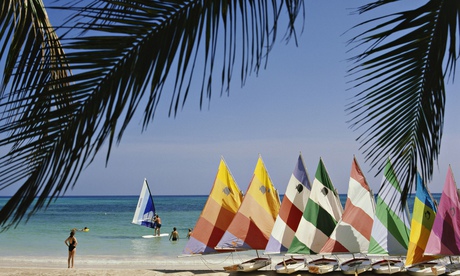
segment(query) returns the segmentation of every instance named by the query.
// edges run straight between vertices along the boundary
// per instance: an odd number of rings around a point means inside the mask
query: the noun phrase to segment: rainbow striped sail
[[[340,219],[343,212],[343,208],[340,201],[339,196],[328,174],[322,159],[320,159],[312,186],[312,189],[294,238],[288,250],[288,253],[299,254],[317,254],[324,245]]]
[[[447,256],[460,255],[460,207],[459,192],[450,166],[449,166],[437,213],[425,250],[426,255],[442,255]]]
[[[228,167],[223,158],[221,158],[217,174],[212,188],[204,207],[192,233],[193,233],[182,252],[186,255],[201,254],[207,254],[218,253],[214,248],[222,237],[235,215],[241,204],[243,197],[241,192]]]
[[[303,212],[310,194],[311,186],[307,171],[301,154],[300,154],[293,172],[289,181],[281,204],[280,211],[277,217],[269,240],[265,250],[265,254],[278,254],[287,251],[293,239]]]
[[[319,253],[366,253],[368,249],[375,212],[375,204],[373,194],[363,174],[355,157],[353,159],[350,175],[349,185],[345,210],[340,220],[337,224],[334,230]]]
[[[273,184],[262,160],[261,156],[259,156],[257,164],[255,168],[253,177],[249,185],[246,193],[239,209],[223,236],[215,248],[219,251],[251,250],[249,249],[260,250],[265,249],[277,215],[280,208],[280,201],[278,193]]]
[[[407,266],[426,262],[435,259],[433,256],[428,256],[424,255],[425,248],[433,225],[436,214],[436,207],[433,199],[422,180],[421,176],[417,173],[416,197],[414,203],[413,214],[411,224],[411,230],[408,249],[405,264]]]
[[[377,197],[376,210],[368,252],[370,255],[393,256],[405,256],[407,253],[410,231],[410,221],[407,203],[401,209],[401,189],[392,165],[390,160],[388,159],[385,167],[380,190]]]

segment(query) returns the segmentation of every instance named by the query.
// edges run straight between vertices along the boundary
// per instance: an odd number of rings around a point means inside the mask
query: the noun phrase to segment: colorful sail
[[[449,166],[437,213],[425,250],[425,255],[460,256],[460,207],[459,192],[450,166]]]
[[[340,219],[343,211],[339,196],[328,174],[322,159],[320,159],[312,186],[312,189],[294,238],[288,250],[288,253],[299,254],[317,254],[324,245]]]
[[[366,253],[368,249],[375,212],[375,207],[374,196],[368,184],[364,175],[361,170],[355,157],[354,156],[351,168],[347,198],[344,211],[340,220],[337,224],[334,230],[319,253]]]
[[[254,249],[256,250],[265,249],[277,215],[280,207],[280,201],[278,193],[273,184],[260,155],[254,171],[253,177],[249,185],[240,207],[234,218],[216,247],[217,250],[247,250]]]
[[[265,254],[278,254],[287,251],[293,239],[303,212],[310,194],[311,186],[307,171],[301,154],[300,154],[293,172],[287,186],[281,205],[280,210],[275,222],[272,232],[265,250]]]
[[[152,228],[155,228],[154,218],[155,212],[155,208],[152,196],[151,195],[147,180],[145,178],[143,184],[141,191],[138,202],[132,222],[134,224],[140,225]]]
[[[411,224],[411,230],[407,255],[405,265],[410,266],[416,264],[423,263],[435,259],[433,256],[428,256],[424,255],[425,248],[433,225],[436,214],[436,207],[433,199],[422,180],[421,176],[417,172],[416,197],[414,201],[413,214]]]
[[[410,231],[410,224],[409,213],[407,205],[401,206],[402,192],[392,165],[388,158],[385,168],[380,190],[377,197],[376,210],[368,252],[369,255],[394,256],[405,256],[407,253]]]
[[[223,158],[221,159],[213,186],[200,216],[197,221],[192,234],[183,251],[184,255],[201,254],[207,254],[216,253],[215,247],[220,240],[233,219],[241,204],[243,197],[241,192],[228,167]]]

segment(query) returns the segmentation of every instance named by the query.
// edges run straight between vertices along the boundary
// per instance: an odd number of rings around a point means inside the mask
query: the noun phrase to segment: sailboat
[[[261,156],[259,156],[252,179],[249,185],[240,207],[234,217],[221,239],[215,248],[218,251],[225,251],[229,252],[233,251],[250,250],[263,250],[266,246],[275,222],[276,217],[279,212],[280,206],[280,201],[278,193],[274,186],[266,169]],[[224,270],[229,272],[236,271],[246,272],[253,271],[271,264],[271,258],[258,257],[248,261],[237,264],[224,267]]]
[[[135,224],[155,229],[156,226],[154,221],[154,217],[156,213],[154,204],[153,200],[147,180],[145,178],[143,184],[136,209],[133,218],[132,223]],[[147,235],[141,236],[144,238],[151,238],[155,237],[168,236],[166,232],[165,234],[155,235]]]
[[[183,255],[200,255],[218,253],[215,249],[215,247],[232,221],[241,204],[243,197],[242,193],[222,156],[221,158],[213,186],[206,202],[194,228],[194,230],[183,251]]]
[[[340,219],[343,212],[343,208],[341,204],[339,196],[327,172],[326,168],[321,157],[315,174],[315,178],[312,185],[312,189],[291,245],[288,250],[288,254],[318,254],[321,249],[324,245]],[[321,258],[306,263],[310,273],[320,274],[332,271],[337,268],[338,261],[331,258]]]
[[[446,256],[460,256],[460,197],[451,167],[449,166],[437,213],[433,225],[425,250],[425,255]],[[459,275],[460,271],[460,267],[459,263],[452,263],[451,259],[451,263],[446,265],[446,270],[449,275]]]
[[[372,264],[373,272],[377,274],[393,274],[404,270],[404,262],[399,258],[393,256],[405,256],[407,252],[410,232],[410,221],[407,203],[401,207],[401,188],[389,158],[384,169],[381,187],[377,196],[376,209],[374,220],[371,233],[371,238],[368,251],[368,256],[382,256],[382,259]]]
[[[375,207],[374,196],[358,163],[354,156],[350,174],[349,185],[345,210],[331,235],[321,250],[320,254],[366,253],[368,249],[375,212]],[[352,274],[356,275],[371,269],[371,260],[366,257],[355,257],[353,254],[353,258],[341,264],[340,267],[344,274]]]
[[[275,254],[286,253],[293,239],[303,212],[310,194],[311,186],[308,174],[301,154],[300,153],[297,162],[293,172],[289,180],[283,200],[267,245],[264,254]],[[299,270],[305,267],[305,258],[291,256],[289,259],[284,259],[275,266],[276,273],[289,274]]]
[[[412,275],[440,275],[445,273],[445,266],[435,261],[436,257],[432,256],[424,255],[424,253],[436,214],[436,206],[432,197],[425,185],[419,173],[417,173],[416,196],[414,203],[412,220],[411,223],[411,230],[408,249],[405,264],[407,268],[407,272]]]

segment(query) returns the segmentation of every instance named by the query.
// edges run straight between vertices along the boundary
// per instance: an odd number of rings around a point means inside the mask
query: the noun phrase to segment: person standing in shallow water
[[[174,227],[169,238],[169,240],[176,241],[179,239],[179,234],[176,229],[176,227]]]
[[[155,235],[160,236],[161,220],[161,219],[156,213],[154,220],[155,226],[155,230],[154,230]]]
[[[76,249],[77,244],[78,244],[77,240],[75,236],[75,232],[73,231],[71,231],[69,236],[65,241],[65,243],[68,247],[68,268],[73,268],[74,266],[74,260]]]

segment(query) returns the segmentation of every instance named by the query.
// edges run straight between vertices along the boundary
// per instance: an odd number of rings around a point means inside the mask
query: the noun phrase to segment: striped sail
[[[377,197],[376,210],[368,252],[368,254],[375,255],[405,256],[407,252],[410,232],[410,222],[407,204],[401,208],[401,189],[392,165],[388,158],[385,168],[380,190]]]
[[[216,175],[213,186],[207,200],[194,228],[193,232],[182,253],[188,255],[195,254],[205,254],[218,253],[214,248],[222,237],[225,231],[231,222],[241,204],[243,196],[226,163],[222,157]]]
[[[281,205],[280,210],[275,222],[272,232],[265,250],[265,254],[278,254],[287,251],[293,239],[303,212],[310,194],[311,186],[307,171],[301,154],[300,154],[293,172],[288,183]]]
[[[254,174],[240,207],[234,218],[216,247],[217,250],[248,250],[250,249],[261,250],[265,249],[277,215],[280,207],[280,201],[278,193],[272,182],[260,155],[254,171]]]
[[[143,184],[136,209],[133,218],[132,223],[135,224],[145,226],[151,228],[155,228],[155,224],[153,218],[155,214],[155,208],[152,196],[151,195],[147,180],[145,178]]]
[[[351,169],[345,210],[341,218],[326,243],[320,251],[320,253],[366,253],[368,249],[375,212],[375,204],[373,194],[359,166],[354,156]]]
[[[408,266],[429,261],[435,259],[433,256],[424,255],[425,248],[433,225],[436,214],[436,207],[431,195],[427,189],[420,175],[417,173],[416,197],[414,201],[413,214],[411,224],[411,230],[407,255],[405,265]]]
[[[449,166],[437,213],[425,250],[425,255],[442,255],[447,256],[460,255],[460,209],[459,192],[450,166]]]
[[[317,254],[324,245],[334,229],[342,214],[343,210],[338,194],[332,183],[322,160],[320,159],[312,186],[312,189],[294,238],[288,250],[288,253],[299,254]]]

